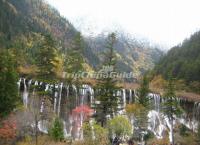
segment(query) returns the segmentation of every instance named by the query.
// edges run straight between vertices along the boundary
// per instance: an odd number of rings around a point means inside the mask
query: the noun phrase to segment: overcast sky
[[[200,0],[47,0],[50,4],[57,8],[59,12],[71,22],[75,25],[74,26],[80,29],[84,35],[92,34],[94,35],[99,33],[103,30],[111,29],[112,30],[118,29],[123,29],[132,34],[141,36],[145,37],[154,42],[159,44],[164,45],[168,48],[172,46],[182,42],[186,38],[196,31],[200,29]]]

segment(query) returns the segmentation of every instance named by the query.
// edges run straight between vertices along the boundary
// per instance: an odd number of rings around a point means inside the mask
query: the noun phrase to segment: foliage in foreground
[[[0,53],[0,111],[0,118],[6,116],[15,109],[20,100],[19,96],[18,95],[18,89],[17,85],[18,77],[15,68],[15,63],[14,63],[12,55],[10,54],[8,50],[1,50]]]
[[[115,136],[119,138],[121,138],[126,137],[131,135],[133,130],[132,127],[132,126],[129,120],[126,118],[122,116],[117,116],[112,119],[108,121],[108,127],[110,136],[114,135]]]
[[[60,141],[64,139],[63,122],[62,124],[61,120],[58,119],[60,118],[55,118],[55,119],[52,126],[49,130],[49,134],[52,139],[56,141]]]
[[[109,144],[108,135],[108,131],[107,129],[102,127],[96,123],[94,122],[88,122],[84,123],[83,127],[84,139],[84,143],[87,145],[107,145]]]

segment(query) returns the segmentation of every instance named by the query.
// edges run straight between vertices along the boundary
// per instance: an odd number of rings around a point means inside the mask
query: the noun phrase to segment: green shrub
[[[62,122],[59,118],[55,118],[55,119],[52,126],[49,130],[48,132],[51,138],[56,141],[60,141],[64,139],[63,122],[62,124]]]

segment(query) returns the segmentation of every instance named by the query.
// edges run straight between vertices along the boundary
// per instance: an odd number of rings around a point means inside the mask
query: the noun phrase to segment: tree
[[[82,128],[83,126],[83,122],[87,120],[93,113],[94,112],[89,106],[85,105],[81,105],[72,110],[73,121],[75,122],[76,126]],[[83,138],[83,133],[82,131],[79,137],[79,138]],[[76,129],[78,129],[77,127]]]
[[[95,122],[93,121],[89,122],[85,122],[83,125],[84,141],[86,145],[108,145],[109,143],[108,135],[108,131],[107,129],[102,127]]]
[[[6,116],[15,109],[17,105],[20,101],[20,99],[18,95],[18,88],[17,86],[18,76],[15,69],[15,64],[11,55],[8,50],[1,50],[0,53],[0,111],[0,118]]]
[[[75,75],[77,75],[82,71],[84,70],[84,65],[83,67],[84,61],[83,54],[84,44],[85,46],[84,41],[82,36],[81,33],[78,32],[73,39],[71,48],[67,50],[64,60],[64,71],[66,74],[64,80],[64,82],[68,84],[68,92],[67,101],[70,102],[76,102],[76,95],[78,95],[78,91],[77,91],[81,84],[81,78],[76,77]],[[67,102],[68,114],[71,114],[71,110],[74,109],[75,105],[75,103],[68,103]],[[77,88],[77,89],[74,89],[74,85],[73,87],[74,84]]]
[[[9,144],[9,141],[11,145],[12,144],[11,142],[16,138],[17,130],[16,125],[16,121],[12,114],[8,116],[7,117],[7,118],[3,120],[0,124],[0,144]]]
[[[110,135],[114,135],[115,137],[122,138],[128,136],[130,136],[133,130],[132,131],[132,126],[129,120],[126,118],[122,116],[117,116],[112,119],[108,121],[108,125],[109,133]]]
[[[170,74],[169,77],[169,78],[167,87],[165,91],[164,96],[165,101],[162,103],[163,109],[162,109],[164,113],[168,119],[170,123],[171,127],[170,125],[170,133],[171,131],[170,136],[171,134],[170,138],[170,141],[172,145],[174,145],[174,135],[173,128],[174,120],[176,115],[180,115],[181,111],[181,108],[179,104],[176,96],[175,89],[174,80]]]
[[[126,108],[130,110],[128,111],[133,111],[134,116],[136,120],[136,123],[139,128],[139,130],[138,130],[140,133],[142,137],[142,141],[143,139],[143,132],[147,130],[148,124],[148,116],[147,116],[150,109],[150,98],[148,97],[149,91],[150,93],[149,86],[149,80],[147,76],[145,74],[143,78],[138,92],[139,92],[138,97],[136,100],[137,101],[133,106],[133,108]],[[137,107],[137,110],[135,110],[135,107]]]
[[[45,35],[41,41],[42,41],[39,47],[39,51],[37,55],[37,60],[36,64],[38,68],[38,73],[37,71],[38,77],[38,78],[44,82],[55,81],[56,75],[55,69],[56,67],[56,55],[57,57],[56,46],[55,41],[53,39],[51,35]]]
[[[102,69],[98,72],[101,72],[101,75],[99,79],[97,80],[98,82],[96,86],[97,99],[97,100],[101,102],[98,104],[96,104],[96,108],[97,121],[101,122],[101,126],[105,126],[107,118],[105,117],[109,116],[112,117],[117,111],[119,103],[119,95],[118,97],[116,92],[121,88],[118,86],[117,85],[117,79],[113,76],[111,75],[116,74],[115,68],[116,62],[116,56],[114,50],[114,45],[116,41],[116,35],[113,33],[108,36],[107,46],[107,50],[104,54],[104,61]]]
[[[84,70],[84,65],[83,67],[84,62],[83,53],[84,46],[84,42],[83,37],[82,37],[80,32],[78,32],[75,36],[73,40],[71,49],[68,49],[67,54],[65,60],[65,65],[66,79],[69,84],[76,83],[81,79],[79,78],[77,78],[73,77],[74,72],[75,73],[79,73]]]
[[[94,111],[88,106],[86,105],[81,105],[72,110],[72,115],[76,118],[82,118],[80,119],[84,121],[85,120],[90,116],[91,116]]]
[[[59,118],[55,118],[55,119],[52,126],[49,130],[49,134],[51,138],[52,137],[55,141],[60,141],[64,139],[64,137],[63,124]]]
[[[140,89],[139,90],[139,96],[137,100],[139,104],[143,105],[145,108],[149,108],[150,102],[149,104],[149,99],[148,95],[150,91],[149,88],[149,81],[146,75],[144,75],[141,85]]]

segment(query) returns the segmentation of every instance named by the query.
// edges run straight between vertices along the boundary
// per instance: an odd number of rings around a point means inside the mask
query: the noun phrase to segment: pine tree
[[[138,105],[137,104],[138,108],[137,109],[139,110],[137,114],[135,114],[137,119],[137,123],[140,130],[140,131],[144,131],[147,130],[148,122],[148,115],[147,117],[150,107],[150,98],[148,97],[149,91],[150,93],[149,86],[149,80],[145,74],[144,76],[139,90],[139,94],[138,97],[136,101],[137,101]]]
[[[174,145],[174,134],[173,129],[174,119],[175,115],[180,115],[181,111],[182,112],[176,96],[175,89],[174,81],[171,75],[169,75],[168,84],[166,90],[164,94],[164,99],[166,100],[162,103],[163,109],[164,114],[165,114],[169,121],[171,125],[171,138],[170,136],[171,140],[171,144]]]
[[[143,77],[143,78],[140,89],[139,90],[139,96],[137,100],[139,104],[143,105],[145,108],[148,108],[150,104],[149,103],[149,99],[148,95],[150,91],[149,88],[149,81],[146,75]]]
[[[73,39],[72,45],[71,48],[67,50],[67,53],[65,57],[64,68],[65,73],[66,73],[64,82],[68,84],[69,93],[67,94],[69,95],[68,98],[70,100],[66,100],[69,102],[73,102],[67,104],[67,109],[68,107],[70,112],[75,106],[76,108],[75,104],[76,98],[74,92],[75,91],[73,87],[74,84],[77,88],[78,87],[81,85],[81,78],[79,78],[73,75],[79,74],[79,73],[84,70],[84,65],[83,67],[84,61],[83,55],[84,44],[85,46],[83,38],[80,32],[78,32]],[[79,93],[77,92],[75,92],[75,93]]]
[[[0,117],[4,117],[8,115],[17,105],[20,101],[20,99],[18,95],[18,91],[17,86],[18,77],[17,72],[16,74],[15,64],[11,55],[8,50],[1,50],[0,55],[0,111]]]
[[[56,75],[54,68],[55,68],[56,59],[55,59],[57,55],[56,49],[56,45],[55,42],[51,36],[52,35],[45,35],[41,41],[42,41],[39,47],[40,47],[39,53],[37,55],[37,60],[36,64],[38,68],[38,73],[37,71],[38,77],[38,78],[44,82],[55,81]]]
[[[84,65],[83,67],[84,62],[83,53],[84,46],[84,42],[83,37],[82,37],[80,32],[76,34],[73,40],[72,44],[72,48],[67,51],[67,54],[65,60],[65,67],[66,77],[66,81],[70,84],[75,83],[79,83],[77,82],[81,79],[80,78],[78,79],[74,77],[73,78],[73,73],[78,73],[84,70]]]
[[[119,96],[117,96],[116,92],[121,88],[117,86],[117,79],[113,77],[112,78],[112,74],[116,73],[115,68],[116,62],[116,58],[114,50],[114,45],[116,41],[116,35],[113,33],[108,36],[107,47],[107,52],[104,53],[104,63],[102,71],[101,69],[100,71],[102,75],[98,80],[97,87],[96,85],[97,100],[100,101],[100,104],[96,104],[97,117],[97,121],[101,122],[101,124],[103,127],[106,123],[106,118],[108,115],[112,117],[117,111],[119,103]]]

